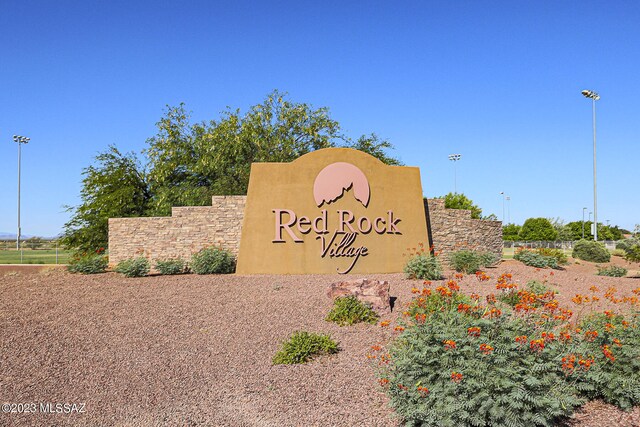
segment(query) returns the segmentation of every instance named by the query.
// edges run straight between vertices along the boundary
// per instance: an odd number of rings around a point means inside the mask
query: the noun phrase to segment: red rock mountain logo
[[[362,171],[357,167],[352,164],[344,162],[337,162],[329,165],[322,169],[315,179],[313,192],[316,203],[319,208],[324,203],[330,204],[343,196],[344,192],[352,188],[352,192],[355,199],[362,203],[364,207],[367,207],[370,197],[370,189],[368,180]]]

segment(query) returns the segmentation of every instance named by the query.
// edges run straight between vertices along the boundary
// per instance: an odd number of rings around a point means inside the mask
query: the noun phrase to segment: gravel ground
[[[365,357],[371,345],[388,342],[393,329],[368,324],[342,328],[323,320],[332,305],[324,293],[329,284],[345,276],[181,276],[128,279],[114,273],[91,276],[72,275],[58,269],[13,270],[0,268],[0,403],[84,403],[84,413],[57,414],[32,413],[28,414],[0,414],[0,426],[68,425],[73,426],[341,426],[395,426],[399,424],[376,383],[373,367]],[[572,264],[564,271],[536,270],[511,260],[486,271],[492,278],[511,272],[520,284],[536,278],[558,288],[561,302],[567,303],[577,293],[586,293],[593,284],[603,289],[615,285],[621,296],[640,286],[640,279],[596,277],[593,263]],[[298,329],[332,334],[343,351],[302,366],[272,366],[270,361],[282,341]],[[640,407],[627,414],[601,402],[590,402],[569,421],[570,426],[640,426]],[[399,274],[365,276],[391,282],[391,296],[396,297],[394,313],[384,318],[393,321],[411,296],[411,288],[422,283],[405,279]],[[495,280],[483,284],[468,276],[460,282],[463,292],[493,293]],[[616,265],[625,262],[614,258]]]

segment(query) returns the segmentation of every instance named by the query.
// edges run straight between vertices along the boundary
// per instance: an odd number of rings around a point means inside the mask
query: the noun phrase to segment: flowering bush
[[[93,253],[88,253],[76,254],[69,262],[67,266],[67,270],[72,273],[89,274],[93,274],[104,273],[108,266],[108,259],[104,254],[104,250],[102,248]]]
[[[375,324],[379,317],[376,312],[372,310],[370,306],[363,303],[354,296],[348,296],[334,299],[334,306],[327,316],[325,320],[328,321],[334,322],[341,326],[352,325],[361,322],[365,322]]]
[[[281,350],[276,353],[272,360],[272,364],[294,364],[305,363],[315,356],[321,354],[332,354],[338,352],[338,344],[331,339],[329,335],[323,335],[302,331],[293,333],[287,341],[283,343]]]
[[[149,261],[144,257],[139,257],[131,259],[123,260],[116,266],[115,271],[122,274],[126,277],[141,277],[145,276],[149,273],[150,267]]]
[[[385,351],[369,356],[379,363],[380,380],[398,414],[403,417],[407,425],[436,426],[469,426],[552,425],[588,399],[601,398],[626,410],[640,402],[640,326],[637,297],[616,298],[614,290],[607,290],[604,297],[611,301],[628,302],[634,309],[627,317],[609,312],[576,319],[572,310],[560,306],[553,292],[537,293],[538,283],[521,290],[504,274],[495,286],[501,294],[517,292],[518,300],[513,306],[502,303],[494,294],[482,299],[479,295],[466,296],[460,293],[456,282],[452,280],[434,290],[426,287],[410,302],[400,321],[403,330]],[[596,290],[591,296],[583,296],[574,303],[582,309],[587,297],[591,302]]]

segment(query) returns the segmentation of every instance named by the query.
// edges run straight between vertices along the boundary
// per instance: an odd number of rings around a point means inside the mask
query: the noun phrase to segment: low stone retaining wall
[[[246,196],[213,196],[212,206],[196,207],[174,207],[170,217],[109,218],[109,258],[111,266],[126,259],[144,255],[152,262],[172,258],[181,258],[188,261],[192,255],[205,247],[215,246],[227,249],[237,256],[246,201]],[[471,212],[467,210],[445,209],[443,199],[429,199],[427,215],[431,236],[431,244],[445,256],[449,252],[465,248],[488,251],[502,255],[502,222],[471,219]],[[426,238],[417,237],[416,241],[427,241]]]

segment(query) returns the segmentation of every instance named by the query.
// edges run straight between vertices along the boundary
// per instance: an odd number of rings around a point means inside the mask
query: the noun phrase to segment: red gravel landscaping
[[[0,413],[1,426],[167,426],[399,426],[374,376],[374,367],[366,357],[372,345],[386,343],[392,337],[394,322],[412,296],[411,288],[423,282],[404,279],[401,274],[365,276],[391,282],[391,295],[396,298],[394,312],[382,319],[392,321],[390,328],[364,324],[343,328],[323,320],[332,305],[325,293],[327,286],[345,276],[316,275],[308,276],[163,276],[129,279],[114,273],[87,276],[73,275],[58,269],[24,271],[0,270],[0,403],[55,403],[84,404],[84,413],[56,414],[34,413],[24,414]],[[614,285],[618,295],[632,295],[632,290],[640,287],[640,279],[599,277],[592,263],[571,264],[563,271],[537,270],[512,260],[486,271],[493,279],[483,283],[468,275],[460,283],[463,292],[486,295],[495,291],[495,277],[510,272],[516,282],[523,284],[530,280],[545,281],[559,291],[560,303],[570,305],[575,293],[588,293],[593,284],[603,291]],[[297,329],[331,334],[343,351],[299,366],[272,366],[271,359],[282,341]],[[640,407],[627,413],[600,402],[590,402],[569,420],[570,426],[640,426]],[[636,271],[640,269],[614,257],[612,262]],[[598,303],[597,309],[613,308],[604,297]]]

